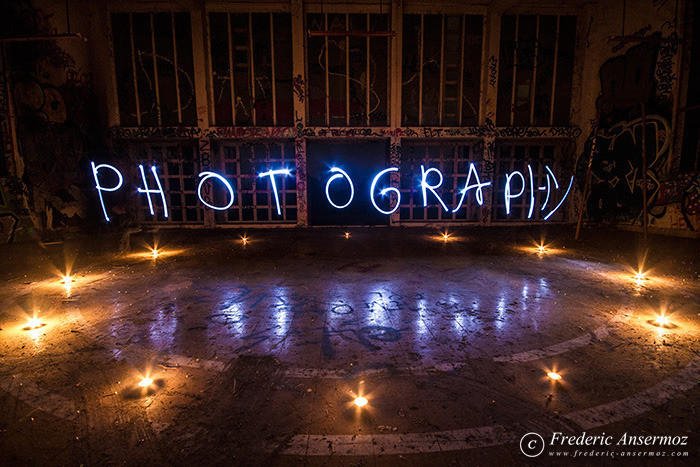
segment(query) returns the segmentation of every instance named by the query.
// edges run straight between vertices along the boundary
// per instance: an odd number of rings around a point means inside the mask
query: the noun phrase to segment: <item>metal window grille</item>
[[[227,211],[217,211],[216,216],[217,223],[296,223],[297,215],[297,202],[294,141],[257,141],[255,142],[224,142],[220,144],[219,149],[223,175],[229,182],[235,193],[234,204]],[[282,168],[290,169],[292,176],[276,176],[276,183],[281,209],[281,216],[277,214],[276,205],[270,182],[269,177],[260,178],[259,173]],[[228,201],[223,200],[225,188],[217,185],[214,189],[214,198],[222,200],[216,204],[225,205]]]
[[[211,87],[213,94],[215,125],[293,126],[293,97],[291,15],[287,13],[234,13],[216,12],[208,14],[209,24],[211,71]]]
[[[160,12],[156,13],[113,13],[111,17],[112,37],[120,121],[121,126],[162,126],[195,125],[197,121],[196,110],[191,25],[189,12]]]
[[[503,15],[501,21],[501,30],[497,109],[496,122],[502,126],[534,126],[568,125],[570,121],[570,115],[576,30],[576,16],[535,15]]]
[[[387,37],[371,37],[345,36],[323,37],[307,37],[307,67],[308,87],[307,114],[310,125],[319,126],[386,126],[389,122],[389,41]],[[389,16],[385,14],[308,13],[306,17],[308,30],[332,30],[375,31],[388,30]]]
[[[200,165],[196,155],[196,148],[194,144],[184,143],[164,143],[160,144],[140,144],[133,148],[139,164],[143,164],[146,177],[150,189],[157,189],[157,185],[150,171],[150,166],[155,165],[168,203],[169,217],[165,219],[160,194],[150,194],[154,206],[155,216],[151,215],[146,194],[139,194],[140,204],[139,217],[141,221],[146,223],[193,224],[203,223],[203,209],[196,192],[198,181],[197,177],[200,171]],[[137,186],[144,188],[140,173],[138,169],[135,178]]]
[[[501,221],[534,221],[543,220],[544,216],[557,204],[565,192],[569,181],[562,176],[560,164],[565,148],[562,144],[535,142],[499,142],[497,146],[497,153],[495,182],[493,187],[494,204],[493,219]],[[525,186],[522,195],[510,200],[510,215],[506,215],[505,202],[505,189],[506,175],[516,170],[523,174],[525,181]],[[547,196],[546,191],[537,190],[539,186],[547,186],[547,172],[545,165],[549,167],[555,175],[559,184],[559,189],[555,190],[553,185],[549,198],[546,211],[542,211],[541,208]],[[533,173],[533,181],[535,202],[531,219],[527,218],[530,207],[530,195],[531,191],[527,163],[531,166]],[[511,182],[511,189],[516,193],[520,191],[520,179],[516,177]],[[549,221],[561,220],[564,209],[560,209]]]
[[[468,126],[478,124],[479,111],[483,34],[483,16],[474,15],[406,14],[403,20],[402,121],[404,125]]]
[[[469,169],[469,163],[473,162],[482,182],[486,181],[482,162],[483,146],[482,142],[416,142],[402,144],[402,157],[400,169],[400,187],[402,203],[399,208],[400,222],[421,221],[454,221],[477,222],[480,207],[475,200],[474,190],[470,190],[461,207],[455,214],[451,211],[456,208],[461,196],[461,190],[465,187]],[[439,169],[443,175],[443,184],[435,190],[446,204],[449,210],[445,211],[434,196],[428,191],[428,204],[425,208],[420,184],[422,179],[421,164],[427,170],[431,167]],[[432,173],[428,181],[431,185],[436,182]],[[488,194],[488,187],[483,193]],[[476,181],[473,177],[470,184]]]

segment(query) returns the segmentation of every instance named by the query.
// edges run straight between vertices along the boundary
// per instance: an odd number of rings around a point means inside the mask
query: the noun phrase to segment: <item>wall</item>
[[[5,145],[6,171],[3,181],[3,209],[8,218],[17,220],[14,226],[4,224],[2,232],[5,241],[15,240],[18,228],[22,237],[33,229],[50,230],[80,225],[87,215],[88,177],[88,157],[98,151],[101,126],[97,117],[96,97],[93,90],[94,75],[87,42],[74,39],[62,39],[54,41],[9,42],[4,44],[3,64],[6,80],[3,89],[3,120],[8,123],[4,128],[3,140],[12,142]],[[7,4],[9,15],[3,15],[3,37],[24,37],[67,32],[65,5],[52,1],[9,0]],[[79,14],[71,18],[72,30],[83,30],[89,17]]]
[[[83,33],[89,41],[70,39],[4,45],[3,65],[7,70],[2,98],[5,163],[0,211],[1,240],[11,240],[15,231],[60,229],[76,225],[100,225],[88,160],[113,162],[136,184],[134,168],[140,147],[193,145],[197,165],[223,164],[222,147],[260,140],[293,143],[297,180],[294,223],[306,225],[306,142],[311,139],[387,138],[390,163],[400,165],[403,145],[422,140],[477,141],[487,180],[497,180],[499,149],[515,142],[550,144],[554,142],[566,149],[558,163],[563,174],[576,174],[576,190],[565,207],[568,222],[577,218],[597,114],[601,117],[590,191],[586,196],[586,219],[640,225],[642,212],[641,101],[646,107],[647,185],[650,226],[688,230],[700,226],[698,174],[679,172],[683,69],[681,44],[649,42],[609,43],[609,36],[622,34],[624,2],[521,2],[498,0],[489,3],[439,2],[424,3],[395,0],[351,5],[346,2],[305,3],[301,1],[233,4],[182,1],[169,4],[116,0],[91,4],[69,1],[71,30]],[[343,73],[343,41],[336,41],[329,63],[330,97],[332,112],[344,116],[315,122],[310,102],[320,87],[310,82],[304,59],[304,17],[328,13],[380,13],[389,18],[398,36],[388,42],[386,89],[380,90],[386,110],[377,122],[367,116],[374,90],[362,86],[370,77],[353,61]],[[139,54],[139,59],[155,57],[156,66],[188,97],[179,119],[174,105],[168,115],[138,113],[145,118],[119,119],[131,100],[121,89],[128,64],[123,33],[112,28],[110,12],[185,11],[191,13],[192,63],[175,66],[177,57],[159,53]],[[230,69],[226,47],[209,56],[209,38],[222,36],[221,28],[210,37],[207,20],[214,13],[222,28],[229,19],[223,12],[236,12],[233,23],[251,11],[272,12],[286,23],[291,13],[292,70],[277,75],[278,95],[293,93],[276,107],[269,102],[273,69],[266,67],[267,80],[260,88],[264,103],[247,106],[259,113],[258,117],[228,127],[242,107],[227,93],[245,68]],[[402,22],[439,13],[465,17],[471,31],[455,35],[483,51],[467,56],[470,62],[481,56],[481,66],[464,66],[469,85],[463,89],[469,105],[457,110],[449,99],[460,91],[445,88],[438,106],[438,126],[430,126],[432,111],[409,125],[402,103],[417,100],[406,90],[419,78],[411,79],[419,70],[426,93],[420,101],[428,111],[434,103],[424,102],[434,91],[435,59],[407,54],[404,44],[417,38],[401,36],[416,28]],[[650,38],[683,36],[683,5],[673,0],[642,0],[625,4],[624,34]],[[67,32],[65,2],[55,0],[10,0],[11,11],[2,32],[5,37]],[[556,41],[532,32],[549,15],[576,16],[575,54],[555,45]],[[521,73],[556,60],[570,68],[570,87],[559,85],[548,102],[546,88]],[[144,207],[127,195],[114,199],[113,213],[121,224],[143,221],[137,213]],[[467,215],[464,220],[484,224],[498,221],[495,199],[488,199],[481,211]],[[501,27],[502,21],[514,21],[517,15],[529,15],[530,35],[517,38]],[[515,107],[506,106],[500,90],[512,76]],[[153,90],[153,77],[142,71],[135,84]],[[205,211],[198,221],[207,226],[218,225],[218,219]],[[528,88],[537,101],[531,115],[527,115]],[[150,95],[139,98],[175,100],[175,94]],[[337,93],[347,78],[350,101]],[[351,40],[348,44],[364,58],[361,42]],[[443,60],[459,63],[459,47]],[[122,34],[118,50],[110,42],[114,33]],[[266,64],[275,50],[259,50]],[[571,95],[570,107],[555,103],[563,97]],[[115,70],[114,57],[126,64]],[[390,222],[403,223],[397,212]],[[513,109],[512,125],[507,121],[508,111]],[[405,56],[414,58],[411,63],[401,63]],[[378,64],[366,65],[371,74]],[[398,175],[391,184],[401,187]],[[474,19],[482,16],[481,30]],[[293,109],[293,123],[286,120]],[[451,126],[461,118],[463,126]],[[463,24],[450,20],[453,28]],[[369,95],[369,105],[360,98]]]
[[[682,79],[687,77],[688,63],[682,61],[683,44],[655,41],[662,38],[676,39],[683,36],[684,27],[683,14],[684,3],[667,0],[644,0],[637,2],[627,2],[624,25],[622,21],[624,2],[602,2],[591,7],[585,50],[585,66],[582,71],[583,91],[579,125],[584,130],[578,144],[583,148],[577,161],[578,184],[583,186],[592,144],[594,124],[599,115],[597,150],[592,167],[591,187],[587,200],[587,214],[590,220],[641,225],[643,217],[644,162],[642,152],[642,132],[645,127],[647,205],[650,226],[667,229],[695,230],[700,224],[698,205],[698,173],[679,173],[681,148],[682,143],[678,126],[682,124]],[[635,35],[648,41],[613,42],[608,40],[610,35]],[[642,102],[646,112],[646,127],[642,121]]]

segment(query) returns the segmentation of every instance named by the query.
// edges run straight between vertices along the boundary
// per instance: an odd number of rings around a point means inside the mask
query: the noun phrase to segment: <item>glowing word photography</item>
[[[700,448],[700,0],[263,0],[4,0],[0,9],[0,282],[0,465],[277,466],[681,466],[697,465]]]

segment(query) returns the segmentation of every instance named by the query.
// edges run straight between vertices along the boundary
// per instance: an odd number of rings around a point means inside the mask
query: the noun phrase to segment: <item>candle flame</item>
[[[362,396],[359,396],[354,399],[354,403],[356,406],[361,408],[362,407],[366,406],[368,403],[368,399]]]
[[[145,388],[153,384],[153,380],[150,378],[146,377],[139,381],[138,386]]]
[[[67,294],[70,294],[72,286],[72,282],[75,280],[69,275],[66,275],[62,277],[61,282],[63,285]]]
[[[657,317],[655,321],[658,325],[663,326],[665,326],[669,324],[669,320],[666,316],[662,315],[661,315]]]
[[[26,330],[35,330],[40,328],[44,326],[45,324],[44,322],[35,315],[34,317],[28,319],[27,323],[23,329]]]

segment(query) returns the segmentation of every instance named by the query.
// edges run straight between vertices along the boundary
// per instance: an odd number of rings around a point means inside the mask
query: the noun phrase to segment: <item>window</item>
[[[475,189],[469,192],[459,210],[453,213],[462,197],[461,190],[465,187],[469,170],[469,164],[473,162],[482,182],[488,181],[482,164],[483,144],[479,142],[405,142],[402,147],[402,156],[400,170],[401,205],[399,211],[401,221],[478,221],[480,207],[475,199]],[[427,170],[432,167],[439,169],[443,176],[443,183],[435,190],[450,210],[445,211],[433,194],[427,193],[427,204],[425,208],[420,184],[422,177],[421,164]],[[427,183],[436,184],[437,180],[429,179]],[[488,188],[484,190],[485,196],[489,192]],[[473,176],[469,183],[475,183]]]
[[[203,223],[203,209],[196,192],[200,167],[196,147],[190,143],[165,142],[161,144],[140,144],[134,147],[137,161],[143,165],[148,187],[152,190],[158,189],[150,168],[155,165],[168,206],[169,216],[165,218],[160,194],[154,193],[150,194],[156,216],[151,215],[147,195],[143,193],[139,194],[141,211],[140,218],[145,222],[190,223]],[[140,172],[137,167],[136,183],[138,187],[144,188]]]
[[[120,122],[121,126],[158,126],[197,125],[190,13],[114,13],[111,17],[112,35]]]
[[[506,142],[497,144],[497,153],[495,183],[493,194],[494,204],[494,219],[502,221],[527,221],[529,212],[531,200],[529,195],[533,192],[534,204],[531,220],[535,221],[542,220],[547,213],[556,206],[566,190],[568,179],[561,172],[560,163],[567,148],[560,143],[524,142]],[[511,188],[515,194],[523,189],[522,194],[510,200],[510,214],[506,214],[505,197],[506,175],[518,171],[523,175],[525,182],[525,187],[519,177],[514,177],[511,181]],[[537,188],[548,185],[547,177],[549,172],[545,166],[549,167],[557,178],[559,189],[553,189],[549,193]],[[563,205],[548,221],[561,221],[564,217],[565,208]],[[529,178],[528,163],[533,171],[532,186]],[[543,205],[548,207],[546,211],[542,211]]]
[[[389,87],[388,76],[389,39],[384,37],[337,36],[329,37],[312,36],[307,38],[308,103],[307,112],[309,124],[313,126],[387,126],[389,117],[388,93]],[[384,31],[388,29],[389,17],[385,14],[307,14],[307,29],[312,30],[369,31]]]
[[[501,22],[501,31],[496,124],[500,126],[532,126],[570,125],[571,98],[576,31],[576,16],[516,15],[503,15]]]
[[[478,124],[483,32],[483,17],[479,15],[427,15],[409,14],[403,17],[402,125],[410,126],[465,126]]]
[[[296,223],[297,218],[295,156],[293,141],[257,141],[236,143],[230,142],[222,143],[219,148],[223,169],[220,173],[227,179],[234,191],[234,203],[229,210],[216,212],[217,223],[235,223],[239,222],[258,223]],[[259,173],[283,168],[293,171],[291,176],[276,176],[275,181],[282,215],[277,215],[277,206],[269,177],[260,178]],[[229,195],[219,182],[214,189],[215,204],[224,205],[229,201],[222,199]]]
[[[211,80],[213,96],[215,125],[293,126],[293,116],[291,15],[287,13],[209,13]]]

